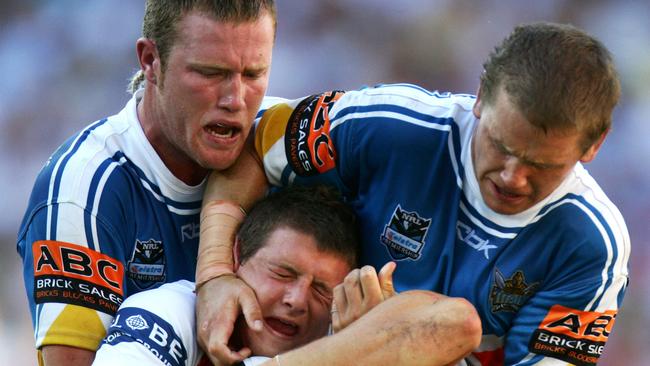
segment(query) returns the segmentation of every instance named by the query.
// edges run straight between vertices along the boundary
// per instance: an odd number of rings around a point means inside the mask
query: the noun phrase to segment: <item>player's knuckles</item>
[[[362,267],[359,271],[359,276],[361,281],[364,282],[374,281],[378,281],[378,279],[377,274],[375,270],[372,266],[367,265]]]
[[[360,279],[364,286],[364,288],[373,288],[371,289],[379,288],[379,277],[375,269],[371,266],[364,266],[360,271]]]
[[[229,357],[229,350],[224,350],[224,346],[215,342],[212,342],[204,348],[208,354],[211,361],[214,365],[228,364],[235,361]]]
[[[358,269],[353,269],[344,279],[343,284],[347,287],[352,287],[356,286],[359,280],[359,276],[360,270]]]

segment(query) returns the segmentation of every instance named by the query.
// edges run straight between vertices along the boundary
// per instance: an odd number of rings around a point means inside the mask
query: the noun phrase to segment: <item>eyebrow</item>
[[[498,139],[494,137],[488,133],[489,138],[492,143],[497,146],[500,151],[508,155],[514,156],[520,160],[525,164],[545,168],[559,168],[565,165],[561,163],[553,163],[539,162],[533,161],[529,159],[525,156],[518,154],[510,149]]]
[[[198,69],[214,71],[221,72],[233,72],[232,68],[226,66],[211,64],[206,64],[198,62],[196,63],[190,63],[190,67],[193,67]],[[269,69],[269,65],[255,65],[252,67],[248,67],[243,70],[242,73],[250,73],[248,72],[256,73],[260,73],[265,71]]]
[[[333,287],[331,287],[324,282],[315,277],[314,277],[312,281],[313,285],[318,286],[331,292],[333,289]],[[301,274],[300,273],[292,267],[288,265],[284,264],[275,264],[279,267],[289,272],[293,275],[297,276]]]

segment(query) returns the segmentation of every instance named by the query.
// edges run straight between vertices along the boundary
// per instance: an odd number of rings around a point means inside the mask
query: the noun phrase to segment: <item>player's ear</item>
[[[474,115],[477,119],[480,119],[481,113],[481,90],[480,85],[479,87],[476,94],[476,100],[472,109],[472,111]]]
[[[238,270],[241,263],[240,262],[240,243],[241,241],[239,236],[237,234],[233,248],[233,260],[234,262],[233,269],[235,273]]]
[[[607,130],[593,143],[581,157],[580,160],[583,163],[587,163],[591,161],[596,157],[597,153],[602,145],[609,131],[610,130]]]
[[[158,75],[160,71],[160,60],[157,48],[155,44],[152,40],[145,38],[139,38],[136,42],[136,50],[141,69],[148,83],[156,85],[158,79]]]

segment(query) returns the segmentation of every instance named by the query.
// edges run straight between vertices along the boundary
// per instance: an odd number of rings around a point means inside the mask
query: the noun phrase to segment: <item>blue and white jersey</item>
[[[580,163],[554,192],[533,207],[513,216],[494,213],[483,201],[472,165],[471,140],[478,121],[472,113],[474,96],[432,93],[414,85],[397,84],[346,92],[332,92],[292,101],[284,101],[266,110],[257,123],[255,142],[269,180],[276,185],[326,183],[337,186],[357,213],[363,242],[362,262],[379,268],[390,259],[399,262],[393,280],[397,290],[424,289],[467,299],[478,309],[483,325],[482,344],[464,363],[474,365],[595,364],[610,333],[628,281],[629,236],[621,215]]]
[[[212,365],[204,356],[196,342],[195,321],[195,283],[182,280],[166,284],[156,289],[141,292],[127,298],[119,309],[106,337],[96,355],[93,366],[112,366],[116,365],[133,366],[179,366]],[[258,365],[269,359],[265,357],[252,357],[243,361],[245,366]]]
[[[23,259],[25,285],[29,301],[37,346],[56,344],[96,350],[123,299],[134,293],[180,279],[194,280],[199,231],[199,215],[204,184],[189,186],[178,179],[168,170],[147,139],[138,120],[136,106],[141,96],[142,90],[131,99],[120,113],[93,123],[64,143],[49,159],[38,176],[19,232],[17,249]]]

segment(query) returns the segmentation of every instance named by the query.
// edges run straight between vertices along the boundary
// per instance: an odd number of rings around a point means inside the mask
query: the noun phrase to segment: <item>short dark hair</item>
[[[242,263],[253,256],[261,248],[266,244],[268,238],[276,229],[286,227],[313,236],[316,241],[318,250],[339,255],[353,268],[357,266],[360,247],[355,215],[351,209],[342,201],[339,193],[332,188],[324,186],[317,186],[307,187],[293,186],[277,191],[255,204],[239,229],[238,236],[240,241],[239,248],[239,258]]]
[[[176,40],[178,35],[177,25],[184,15],[191,11],[197,11],[211,16],[218,21],[239,23],[257,21],[263,14],[269,14],[273,20],[274,36],[277,25],[277,14],[274,0],[146,0],[142,31],[142,36],[155,42],[160,58],[162,71],[165,71],[167,59]],[[129,87],[130,92],[135,92],[144,80],[144,74],[139,70],[132,78]]]
[[[510,99],[531,124],[544,130],[577,131],[582,134],[581,148],[585,151],[605,132],[611,127],[612,112],[620,97],[620,85],[611,54],[601,42],[583,31],[570,25],[550,23],[534,23],[517,26],[514,30],[489,56],[488,60],[483,64],[484,71],[481,77],[481,99],[487,103],[492,103],[501,87],[505,91]]]

